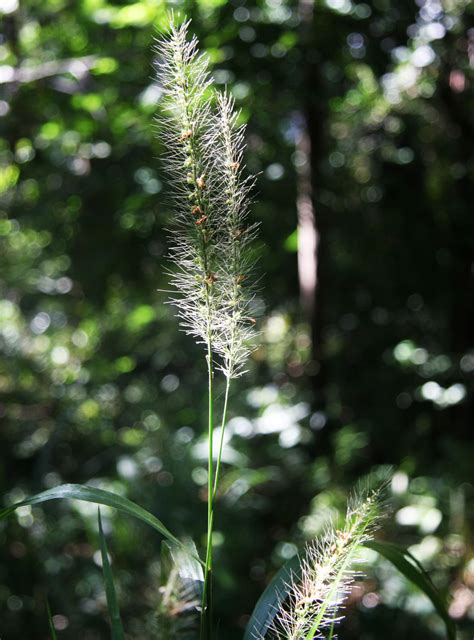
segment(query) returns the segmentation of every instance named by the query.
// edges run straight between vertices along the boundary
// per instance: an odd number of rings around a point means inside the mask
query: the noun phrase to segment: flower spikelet
[[[188,38],[189,21],[177,26],[172,22],[168,36],[158,42],[158,78],[162,89],[160,131],[165,150],[165,165],[173,191],[173,221],[170,236],[170,257],[174,265],[170,272],[171,282],[175,294],[170,301],[176,306],[182,327],[199,341],[206,344],[213,360],[228,379],[241,375],[252,349],[255,322],[251,312],[253,293],[252,286],[253,264],[251,243],[255,236],[256,226],[246,223],[254,177],[244,177],[244,128],[238,125],[239,114],[235,111],[233,99],[226,93],[219,93],[214,90],[206,57],[199,54],[196,37]]]
[[[200,341],[208,342],[220,303],[214,283],[219,268],[216,247],[216,238],[219,219],[213,206],[213,197],[215,186],[212,173],[210,144],[212,120],[209,93],[212,89],[212,81],[209,74],[207,58],[199,54],[197,38],[187,39],[189,21],[177,26],[172,22],[168,36],[160,40],[156,49],[158,56],[157,71],[162,90],[162,114],[158,121],[165,152],[165,165],[173,190],[173,208],[174,216],[172,224],[170,256],[174,266],[171,275],[171,283],[178,295],[170,301],[176,305],[183,328]]]
[[[229,379],[243,374],[246,361],[253,348],[253,342],[255,334],[255,321],[252,317],[251,308],[253,297],[252,279],[254,267],[251,246],[256,234],[256,225],[248,225],[247,218],[251,200],[250,193],[254,184],[254,176],[244,177],[243,155],[245,147],[244,141],[245,127],[238,125],[239,113],[235,110],[233,99],[226,93],[217,94],[217,112],[215,118],[213,145],[215,150],[214,165],[218,184],[219,202],[218,206],[223,219],[223,228],[219,244],[225,267],[217,284],[223,301],[223,305],[218,324],[219,329],[218,352],[222,359],[220,368]]]
[[[357,574],[354,568],[361,545],[371,539],[381,516],[381,489],[360,489],[349,501],[344,524],[340,530],[330,526],[320,540],[310,542],[303,553],[300,575],[292,580],[289,597],[278,613],[274,621],[272,630],[274,637],[280,640],[323,639],[328,637],[335,638],[334,626],[341,618],[340,609]]]

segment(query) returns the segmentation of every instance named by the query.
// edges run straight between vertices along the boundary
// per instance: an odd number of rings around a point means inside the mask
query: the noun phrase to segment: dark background
[[[427,0],[257,2],[210,0],[187,2],[80,0],[9,0],[0,3],[0,493],[5,504],[63,482],[88,483],[126,495],[156,513],[172,531],[204,543],[206,370],[203,354],[179,329],[166,300],[166,226],[170,216],[153,118],[160,98],[153,80],[153,40],[166,25],[168,9],[185,11],[212,62],[217,84],[229,86],[248,125],[248,168],[259,175],[251,218],[260,223],[258,321],[262,336],[248,374],[233,387],[225,473],[216,526],[216,607],[226,638],[239,638],[254,603],[276,568],[341,509],[357,479],[384,464],[394,465],[393,508],[381,535],[409,547],[430,571],[437,586],[451,595],[450,614],[459,622],[460,640],[474,636],[473,480],[474,346],[473,90],[474,38],[472,2]],[[54,503],[22,510],[0,525],[0,633],[3,640],[48,638],[45,600],[49,598],[59,639],[97,640],[110,637],[98,555],[96,509],[83,503]],[[341,639],[442,638],[443,630],[426,600],[385,563],[369,557],[368,580],[353,593]],[[128,638],[160,638],[153,614],[159,599],[160,539],[143,525],[104,508],[103,513]],[[316,285],[300,295],[298,257],[309,274],[298,221],[307,239],[318,240]]]

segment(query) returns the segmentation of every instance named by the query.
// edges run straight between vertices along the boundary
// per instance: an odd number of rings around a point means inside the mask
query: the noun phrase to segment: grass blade
[[[297,579],[301,571],[300,559],[298,555],[286,562],[276,574],[267,586],[258,601],[251,616],[246,628],[243,640],[256,640],[265,636],[279,610],[281,605],[285,600],[290,592],[293,580]]]
[[[51,640],[57,640],[57,637],[52,618],[51,610],[50,609],[49,603],[50,602],[46,601],[46,605],[48,617],[49,625],[51,636]]]
[[[179,546],[183,545],[165,526],[161,521],[152,514],[137,504],[122,496],[90,486],[74,484],[67,484],[58,486],[35,495],[4,509],[0,511],[0,520],[8,516],[20,507],[24,506],[37,504],[52,500],[69,498],[112,507],[122,512],[135,517],[144,522],[159,532],[167,539]]]
[[[393,564],[400,573],[417,587],[429,598],[438,614],[443,620],[446,626],[447,636],[449,640],[456,640],[456,626],[453,620],[449,616],[444,598],[442,596],[434,586],[428,574],[416,558],[408,551],[394,544],[390,543],[375,541],[366,542],[364,546],[377,552],[387,560]]]
[[[99,507],[98,512],[98,520],[100,539],[100,546],[105,587],[108,610],[111,622],[112,640],[124,640],[124,633],[121,620],[117,597],[108,555],[107,545],[102,526],[101,516]]]

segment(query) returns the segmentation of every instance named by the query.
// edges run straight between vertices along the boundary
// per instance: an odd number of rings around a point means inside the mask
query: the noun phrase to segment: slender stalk
[[[215,499],[217,491],[223,448],[225,428],[226,426],[226,421],[228,402],[231,379],[228,375],[226,378],[226,384],[224,402],[221,423],[221,429],[219,446],[217,459],[216,464],[214,483],[213,492],[213,499]]]
[[[230,384],[231,378],[227,378],[224,402],[221,423],[221,433],[218,454],[214,473],[213,454],[213,381],[212,360],[209,369],[209,430],[208,435],[209,439],[208,448],[208,522],[207,543],[203,592],[201,622],[201,640],[212,637],[212,565],[213,561],[212,550],[212,543],[214,516],[214,502],[216,495],[218,484],[219,474],[222,455]]]
[[[212,344],[209,336],[207,347],[208,377],[208,495],[207,541],[204,580],[202,601],[201,622],[201,640],[206,637],[210,640],[212,637],[212,556],[213,510],[213,499],[214,495],[213,488],[214,473],[213,464],[213,434],[214,430],[213,421],[213,375],[212,352]]]
[[[333,640],[335,631],[335,621],[334,619],[331,623],[331,625],[329,633],[328,640]]]
[[[228,402],[231,378],[227,377],[224,402],[221,423],[221,431],[218,454],[214,473],[213,456],[213,394],[212,361],[209,370],[209,424],[208,465],[208,522],[207,543],[203,592],[201,622],[201,640],[205,638],[212,638],[212,543],[214,516],[214,502],[217,490],[223,447]]]

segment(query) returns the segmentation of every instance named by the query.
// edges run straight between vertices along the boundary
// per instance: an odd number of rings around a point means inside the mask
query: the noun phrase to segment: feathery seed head
[[[215,170],[220,187],[219,191],[220,197],[219,207],[222,212],[223,226],[221,249],[226,257],[226,267],[220,286],[225,311],[220,317],[221,369],[227,377],[236,377],[244,373],[245,363],[252,349],[252,340],[254,336],[254,321],[250,316],[250,309],[253,298],[252,288],[248,286],[254,265],[249,253],[249,247],[255,236],[256,227],[247,225],[247,219],[250,201],[250,193],[254,183],[254,177],[243,177],[244,127],[238,125],[239,114],[235,111],[233,99],[225,92],[217,95],[217,107],[213,138],[213,145],[216,150],[214,158]]]
[[[212,347],[212,352],[218,359],[218,366],[228,378],[241,375],[252,348],[251,344],[254,332],[250,311],[252,296],[248,284],[253,265],[249,250],[256,231],[255,226],[246,224],[253,178],[243,178],[244,129],[238,125],[233,99],[228,95],[214,92],[207,59],[199,55],[196,37],[188,39],[189,21],[179,26],[171,25],[169,35],[158,43],[158,77],[163,90],[162,115],[159,119],[161,135],[165,145],[167,170],[173,189],[173,208],[174,214],[170,254],[174,267],[170,279],[176,293],[171,301],[176,306],[182,327],[200,342]]]
[[[354,567],[361,545],[370,540],[381,519],[381,499],[382,487],[371,489],[360,487],[349,501],[344,524],[340,530],[330,526],[320,540],[311,542],[306,546],[301,563],[301,572],[298,578],[294,577],[290,586],[290,595],[279,611],[274,621],[272,630],[273,636],[279,640],[324,639],[330,628],[332,639],[334,625],[341,619],[340,608],[348,594],[357,572]]]

